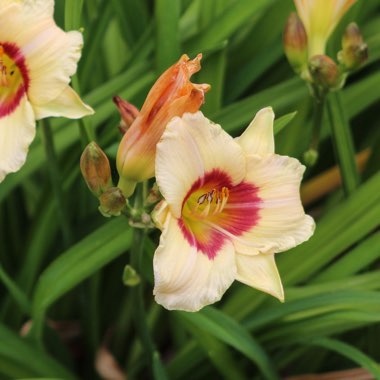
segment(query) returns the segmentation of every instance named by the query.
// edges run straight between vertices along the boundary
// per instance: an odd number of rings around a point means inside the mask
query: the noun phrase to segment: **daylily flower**
[[[308,39],[308,44],[309,58],[315,55],[320,55],[325,54],[325,49],[327,41],[332,32],[342,17],[356,0],[294,0],[298,14],[301,19],[306,31]]]
[[[0,182],[8,173],[17,171],[24,164],[29,146],[35,135],[35,121],[50,116],[62,116],[72,118],[79,118],[94,112],[89,106],[85,105],[69,85],[70,78],[76,71],[78,61],[80,57],[83,40],[81,33],[74,31],[67,33],[57,27],[53,19],[54,0],[0,0]]]
[[[159,188],[164,198],[152,215],[156,224],[162,231],[159,246],[154,254],[155,300],[166,308],[196,311],[204,306],[218,301],[235,279],[283,300],[284,292],[274,258],[274,253],[288,250],[306,240],[313,234],[314,220],[304,213],[299,194],[299,186],[305,168],[296,159],[274,154],[273,122],[274,116],[272,108],[265,108],[258,113],[245,132],[238,139],[233,139],[219,126],[206,119],[201,112],[184,114],[182,118],[176,117],[168,125],[157,147],[156,166],[156,177]]]
[[[117,167],[120,177],[118,187],[122,189],[125,196],[129,197],[133,192],[137,182],[141,182],[154,176],[154,163],[156,151],[156,145],[161,137],[167,123],[175,116],[181,116],[186,112],[196,112],[204,102],[204,94],[208,91],[210,86],[206,84],[194,84],[190,82],[190,76],[200,70],[200,61],[203,55],[199,55],[191,61],[187,55],[183,55],[178,62],[163,73],[151,89],[147,97],[139,115],[129,115],[131,107],[124,107],[119,98],[115,99],[125,124],[130,126],[122,138],[117,155]],[[131,117],[135,120],[130,125]]]

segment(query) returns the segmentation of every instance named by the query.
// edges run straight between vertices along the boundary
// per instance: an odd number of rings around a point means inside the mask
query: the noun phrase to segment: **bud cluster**
[[[107,217],[120,215],[126,204],[126,200],[119,188],[113,187],[110,164],[108,158],[101,148],[94,142],[90,142],[83,152],[80,161],[80,166],[82,174],[88,187],[91,191],[98,199],[100,203],[99,210],[103,215]]]
[[[310,48],[308,38],[314,37],[308,35],[303,23],[296,13],[292,13],[289,17],[284,31],[283,40],[285,53],[289,62],[296,73],[304,80],[310,83],[314,95],[318,97],[330,91],[334,91],[342,88],[349,73],[357,69],[364,64],[368,57],[368,49],[367,45],[364,41],[357,24],[353,23],[349,24],[345,31],[342,40],[342,49],[337,55],[337,63],[324,53],[324,48],[320,50],[320,54],[315,54],[316,50],[314,41],[313,49]]]

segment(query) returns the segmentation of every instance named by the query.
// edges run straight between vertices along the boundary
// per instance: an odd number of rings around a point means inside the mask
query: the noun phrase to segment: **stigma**
[[[197,216],[204,218],[210,215],[213,215],[221,213],[225,207],[228,201],[229,195],[229,190],[227,187],[223,187],[219,190],[215,188],[210,191],[205,193],[198,197],[197,202],[193,210],[192,209],[192,214],[197,214]]]

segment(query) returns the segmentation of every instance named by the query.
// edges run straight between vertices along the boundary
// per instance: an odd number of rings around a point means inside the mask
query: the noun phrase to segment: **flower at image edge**
[[[327,41],[329,37],[343,16],[356,1],[357,0],[294,0],[298,14],[305,28],[308,39],[309,58],[315,55],[325,54],[325,49]]]
[[[162,231],[159,246],[154,254],[155,300],[168,309],[196,311],[207,305],[218,301],[235,279],[283,300],[284,296],[281,280],[274,259],[274,253],[285,251],[309,239],[314,230],[314,220],[305,214],[300,200],[299,189],[304,169],[297,159],[274,154],[273,122],[274,114],[270,107],[260,111],[244,133],[238,139],[233,139],[218,125],[211,122],[199,112],[174,118],[168,125],[157,147],[156,166],[156,177],[159,188],[164,198],[153,213],[154,222]]]
[[[76,31],[66,32],[57,27],[53,19],[54,1],[50,0],[20,1],[14,0],[0,0],[0,183],[8,173],[17,171],[25,162],[29,146],[35,135],[35,121],[50,116],[61,116],[71,118],[79,118],[93,113],[92,109],[83,103],[77,94],[69,85],[71,76],[75,74],[83,43],[82,34]]]

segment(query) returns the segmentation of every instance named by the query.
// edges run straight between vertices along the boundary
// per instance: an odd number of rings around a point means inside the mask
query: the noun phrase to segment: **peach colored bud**
[[[323,55],[314,55],[309,61],[309,71],[312,78],[315,83],[325,89],[335,89],[340,82],[340,72],[338,67],[332,59],[327,56]]]
[[[117,167],[120,177],[118,186],[123,190],[124,195],[128,197],[133,193],[136,183],[150,178],[154,176],[156,146],[162,135],[168,122],[175,116],[181,116],[186,112],[196,112],[204,102],[204,94],[209,90],[210,86],[206,84],[195,84],[190,82],[190,76],[200,70],[200,61],[203,55],[199,54],[196,58],[191,61],[187,55],[182,56],[177,63],[173,65],[162,74],[153,86],[148,95],[139,114],[123,137],[117,153]]]
[[[356,23],[350,23],[346,29],[342,39],[342,50],[338,54],[338,58],[339,62],[343,65],[345,69],[350,71],[356,69],[362,65],[368,58],[368,48],[367,44],[363,40],[363,38],[359,28]]]
[[[113,100],[117,107],[121,115],[121,122],[119,126],[119,129],[123,135],[127,131],[137,117],[139,116],[140,112],[135,106],[119,97],[120,96],[114,96]]]
[[[99,210],[103,215],[107,217],[114,216],[119,216],[126,205],[126,200],[122,192],[119,188],[115,187],[111,187],[104,192],[99,198],[100,205]]]
[[[295,72],[300,73],[307,64],[307,35],[304,27],[300,19],[295,12],[289,15],[284,31],[283,38],[284,50],[288,60]]]
[[[112,186],[112,182],[111,171],[109,161],[107,157],[100,147],[94,142],[90,142],[87,146],[81,155],[80,164],[81,171],[87,185],[94,195],[98,197],[105,191]]]

